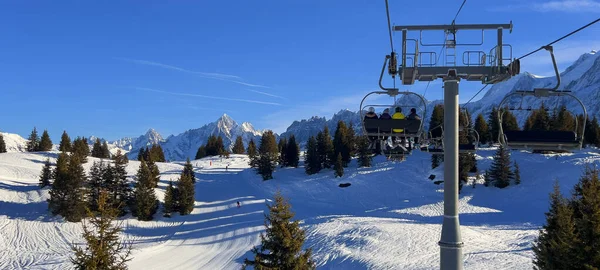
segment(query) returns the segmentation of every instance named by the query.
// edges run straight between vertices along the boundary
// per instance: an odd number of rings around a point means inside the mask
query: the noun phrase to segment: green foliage
[[[160,172],[157,165],[156,166],[155,162],[151,159],[147,161],[147,165],[151,173],[151,178],[153,185],[153,187],[158,187],[158,184],[160,180]]]
[[[49,158],[46,159],[46,160],[40,176],[39,183],[40,188],[43,188],[50,185],[50,180],[52,177],[52,173],[51,164]]]
[[[149,150],[147,149],[146,148],[146,152],[148,155],[147,160],[150,160],[154,162],[164,162],[166,161],[162,147],[158,144],[153,144]]]
[[[268,130],[263,133],[260,144],[258,156],[258,166],[257,170],[258,174],[262,175],[263,180],[268,180],[273,178],[272,174],[276,166],[278,159],[278,148],[275,137],[272,131]]]
[[[338,177],[342,177],[344,173],[344,169],[342,156],[341,152],[340,154],[339,152],[334,165],[334,174],[336,178]]]
[[[226,153],[222,137],[220,136],[210,135],[205,146],[206,152],[206,156],[215,156],[222,155],[225,151]]]
[[[580,241],[575,248],[575,253],[581,256],[581,263],[572,265],[583,265],[583,269],[596,269],[600,264],[600,185],[599,172],[597,168],[586,167],[583,175],[576,186],[571,204],[574,210],[576,231]]]
[[[344,122],[340,120],[337,125],[335,133],[333,142],[334,150],[334,155],[337,159],[337,154],[341,154],[342,158],[342,162],[344,167],[348,167],[347,166],[351,159],[351,153],[353,150],[351,134]]]
[[[511,164],[510,159],[510,155],[507,149],[502,145],[500,145],[493,158],[493,162],[490,168],[489,173],[490,180],[494,185],[496,187],[500,188],[504,188],[510,185],[511,180],[513,180],[515,176],[513,172],[510,167]]]
[[[171,217],[171,213],[178,211],[177,207],[178,205],[177,191],[173,186],[173,182],[169,180],[169,184],[165,191],[163,207],[163,213],[165,217]]]
[[[598,122],[598,119],[594,116],[592,120],[586,120],[586,124],[584,134],[584,140],[586,145],[600,146],[600,126]]]
[[[551,129],[561,131],[571,131],[575,130],[576,122],[576,117],[568,111],[565,105],[562,105],[558,110],[558,112],[554,111],[551,123]],[[580,122],[581,125],[584,122]],[[582,133],[577,133],[580,134]]]
[[[318,151],[317,146],[317,142],[314,136],[311,136],[308,141],[307,143],[305,157],[305,172],[309,175],[311,175],[317,173],[321,170],[321,160]]]
[[[442,104],[439,104],[434,106],[432,114],[430,120],[429,128],[429,132],[431,132],[431,137],[433,138],[437,138],[441,137],[442,133],[442,130],[437,126],[443,125],[444,119],[444,108]]]
[[[491,138],[489,129],[485,119],[482,114],[479,114],[476,119],[474,127],[475,131],[479,134],[480,138],[480,143],[485,144],[486,144],[491,141]]]
[[[138,153],[137,160],[139,161],[146,160],[150,159],[147,157],[149,156],[147,152],[148,151],[147,147],[141,147]]]
[[[523,128],[525,130],[529,130],[546,131],[550,130],[551,124],[550,117],[544,104],[542,104],[541,108],[532,111],[532,112],[526,120],[525,124]]]
[[[52,150],[52,142],[48,133],[45,129],[40,140],[37,151],[48,151]]]
[[[84,201],[84,184],[86,181],[86,176],[80,161],[76,155],[68,155],[62,152],[58,157],[56,166],[53,172],[54,180],[52,188],[49,192],[50,196],[49,203],[49,208],[53,215],[60,215],[66,220],[70,222],[79,222],[83,217],[85,208]]]
[[[328,127],[325,126],[323,131],[318,133],[316,140],[316,146],[318,150],[319,162],[323,168],[330,168],[333,164],[336,157],[334,152],[334,148],[329,131]]]
[[[102,147],[102,157],[105,158],[110,158],[110,154],[111,155],[109,150],[108,145],[106,141],[104,141]]]
[[[71,140],[69,136],[66,131],[63,131],[63,133],[61,137],[61,141],[59,146],[59,150],[63,152],[71,152],[72,150]]]
[[[515,159],[513,166],[514,168],[514,176],[515,184],[518,185],[521,183],[520,169]]]
[[[84,270],[91,269],[102,269],[121,270],[127,269],[127,262],[131,260],[130,256],[131,252],[131,246],[127,246],[124,242],[119,240],[119,235],[122,231],[122,223],[115,223],[116,218],[119,210],[115,208],[108,201],[108,192],[103,190],[99,194],[98,201],[94,204],[98,205],[98,214],[88,210],[89,226],[85,223],[82,223],[83,229],[83,237],[86,243],[87,247],[84,248],[76,246],[71,246],[75,256],[70,259],[76,269]]]
[[[194,208],[195,196],[194,184],[189,174],[182,173],[177,181],[177,195],[178,203],[177,207],[181,215],[186,215],[191,213]]]
[[[281,167],[283,167],[287,166],[288,162],[287,157],[287,139],[283,137],[281,138],[280,139],[278,144],[279,158],[279,163]]]
[[[244,154],[245,151],[243,141],[241,136],[237,136],[235,141],[234,146],[232,150],[234,154]]]
[[[134,195],[135,209],[134,213],[138,220],[147,221],[152,220],[155,213],[156,213],[158,205],[154,189],[155,183],[153,178],[152,173],[146,162],[142,160],[138,171],[136,175],[137,184],[135,184]]]
[[[206,151],[206,147],[205,145],[201,145],[198,149],[196,154],[195,159],[199,159],[203,158],[207,156]]]
[[[73,145],[73,147],[72,151],[78,158],[82,163],[86,163],[87,161],[87,156],[89,155],[90,151],[88,143],[86,138],[82,138],[78,137],[74,140]]]
[[[257,148],[255,144],[253,139],[251,139],[248,145],[247,152],[249,159],[250,160],[249,165],[254,168],[257,168],[258,166],[258,153]]]
[[[358,163],[359,167],[371,167],[372,160],[372,156],[371,152],[372,152],[369,148],[370,143],[367,137],[365,136],[361,136],[357,138]]]
[[[90,175],[89,180],[87,183],[87,191],[88,206],[90,211],[94,212],[98,211],[98,207],[97,203],[98,203],[101,190],[105,190],[107,185],[106,186],[105,180],[110,180],[105,178],[105,176],[111,176],[106,174],[107,172],[107,168],[103,162],[94,162],[90,169]]]
[[[261,245],[252,249],[254,256],[254,260],[244,259],[244,266],[252,266],[256,269],[316,269],[315,262],[311,259],[312,253],[311,249],[304,251],[301,250],[305,240],[305,233],[300,227],[298,221],[290,221],[295,216],[288,201],[278,192],[275,196],[275,201],[272,205],[268,205],[270,214],[265,216],[265,224],[266,232],[261,235]]]
[[[285,150],[286,152],[287,162],[286,166],[293,167],[297,168],[299,164],[300,150],[300,148],[296,140],[294,135],[291,135],[289,139]]]
[[[7,152],[6,145],[6,144],[3,137],[1,133],[0,134],[0,153],[5,153]]]
[[[102,149],[102,145],[100,139],[97,138],[92,147],[91,156],[93,157],[100,158],[104,158],[103,155]]]
[[[39,140],[36,128],[34,127],[28,139],[26,146],[26,150],[29,152],[33,152],[38,151],[39,147]]]
[[[193,167],[189,159],[188,157],[184,166],[183,173],[184,174],[188,175],[191,179],[194,184],[196,181],[195,173],[194,172]]]
[[[127,180],[126,166],[129,162],[126,155],[123,155],[119,149],[113,158],[114,167],[108,172],[112,173],[109,181],[107,181],[107,186],[109,193],[109,200],[115,208],[119,209],[119,216],[122,216],[126,214],[126,207],[128,203],[131,199],[131,195],[132,191],[131,187]]]

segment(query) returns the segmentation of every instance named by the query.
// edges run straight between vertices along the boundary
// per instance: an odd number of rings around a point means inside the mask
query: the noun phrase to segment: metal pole
[[[462,248],[463,244],[461,237],[458,210],[458,158],[459,154],[458,143],[459,110],[458,97],[458,78],[454,77],[449,77],[444,80],[444,214],[440,244],[440,269],[445,270],[463,270]]]

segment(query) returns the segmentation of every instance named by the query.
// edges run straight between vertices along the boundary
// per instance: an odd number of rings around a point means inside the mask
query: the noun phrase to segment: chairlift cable
[[[385,0],[386,7],[386,11],[388,27],[390,41],[391,49],[392,53],[394,51],[392,35],[392,29],[390,20],[389,7],[388,0]]]
[[[531,52],[516,59],[519,60],[537,52],[543,49],[544,49],[544,47],[552,45],[586,28],[600,21],[600,18],[597,19],[571,32],[554,41]]]
[[[475,95],[464,104],[463,103],[462,109],[465,109],[466,105],[468,104],[479,94],[489,85],[485,84]]]
[[[461,11],[463,7],[466,2],[466,0],[464,0],[461,5],[454,18],[452,22],[452,25],[456,24],[455,23],[455,21]]]

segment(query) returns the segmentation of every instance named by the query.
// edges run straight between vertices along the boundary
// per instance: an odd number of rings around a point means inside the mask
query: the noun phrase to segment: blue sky
[[[0,2],[0,116],[0,130],[27,136],[33,127],[47,129],[56,142],[64,129],[73,137],[93,135],[110,139],[143,134],[148,128],[154,128],[165,136],[200,127],[226,113],[239,122],[250,122],[257,128],[282,132],[294,120],[316,115],[328,117],[343,108],[358,110],[360,99],[368,92],[376,89],[383,57],[390,52],[384,1],[330,1],[314,0],[292,1],[6,1]],[[513,34],[505,33],[505,42],[513,45],[515,58],[599,17],[600,1],[526,1],[507,0],[503,1],[467,1],[456,23],[507,23],[512,20],[514,25]],[[412,1],[390,0],[392,24],[449,24],[463,0]],[[600,25],[595,25],[556,45],[555,50],[562,70],[580,55],[593,49],[600,49]],[[540,52],[522,61],[522,69],[541,75],[552,75],[548,54]],[[464,81],[461,85],[461,101],[467,101],[482,85]],[[433,82],[428,89],[425,97],[430,100],[442,98],[441,82]],[[426,83],[401,87],[423,94]],[[400,33],[395,35],[396,49],[400,48]],[[431,36],[433,43],[442,36]],[[492,38],[496,33],[490,32],[485,35]]]

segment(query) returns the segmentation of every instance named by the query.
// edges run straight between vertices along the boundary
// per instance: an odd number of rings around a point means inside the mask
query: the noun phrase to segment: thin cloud
[[[268,96],[282,99],[287,100],[288,100],[287,98],[280,96],[264,92],[255,90],[247,89],[248,91],[264,95]]]
[[[149,88],[139,87],[133,87],[133,89],[144,91],[160,93],[173,95],[184,96],[196,97],[214,99],[221,100],[234,101],[250,103],[269,105],[282,106],[282,104],[273,102],[268,102],[255,100],[241,99],[232,98],[220,97],[202,95],[196,94],[182,93],[166,91]]]
[[[246,86],[260,88],[269,88],[269,87],[261,85],[243,82],[241,77],[234,75],[225,74],[217,73],[210,73],[206,72],[194,71],[175,66],[165,64],[161,63],[144,60],[140,60],[127,58],[121,58],[115,57],[113,58],[129,62],[143,65],[154,66],[178,71],[191,74],[194,74],[203,78],[212,79],[230,82]]]
[[[512,4],[506,4],[499,6],[492,6],[486,9],[489,11],[504,12],[526,11],[545,12],[569,12],[574,13],[587,12],[600,13],[600,1],[590,0],[567,0],[565,1],[558,1],[536,2],[524,4],[510,5]]]

